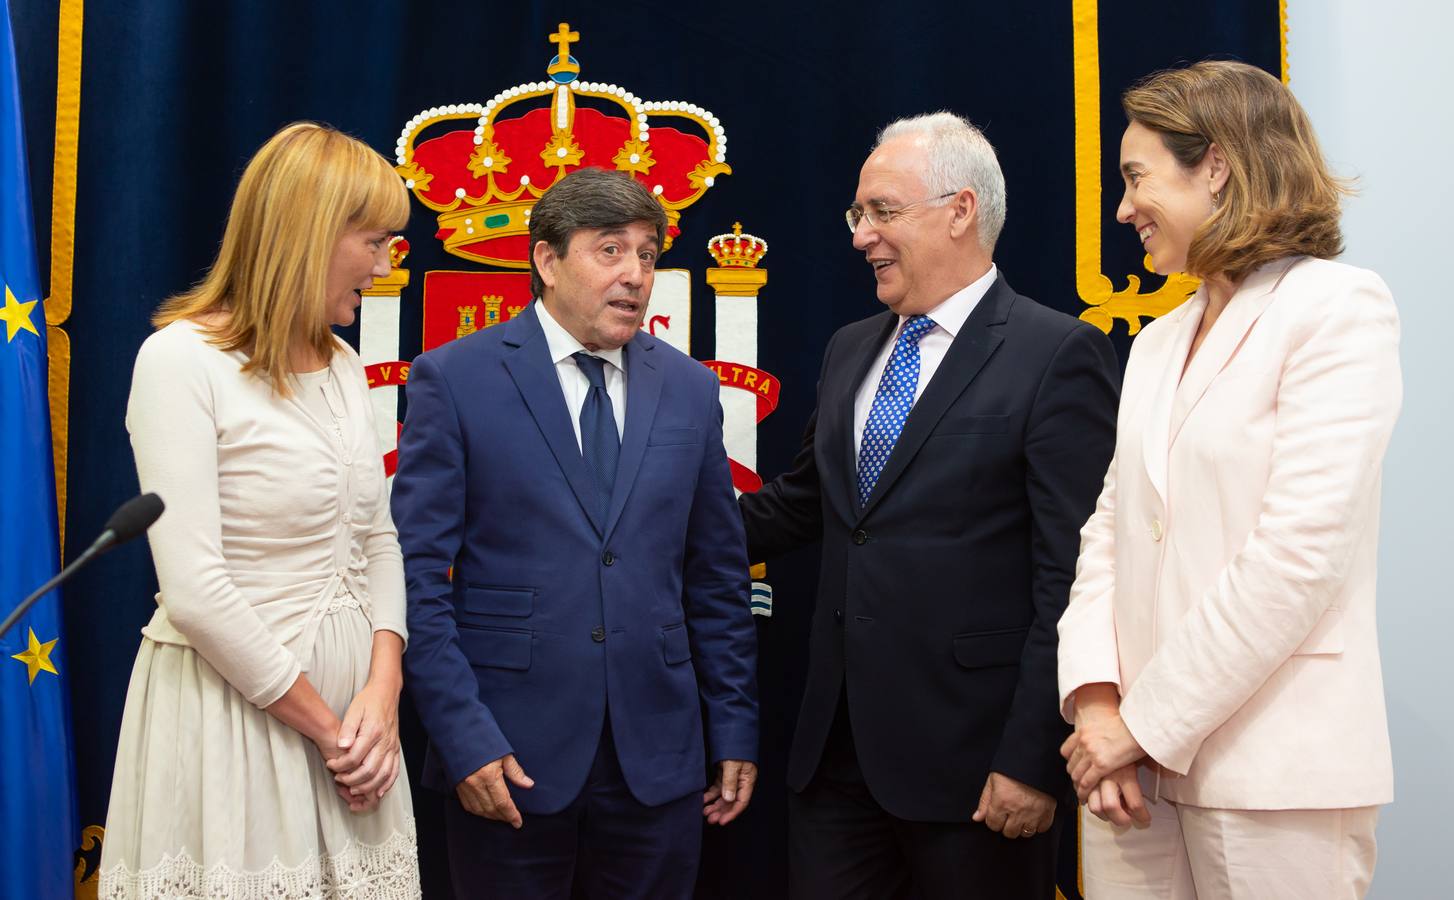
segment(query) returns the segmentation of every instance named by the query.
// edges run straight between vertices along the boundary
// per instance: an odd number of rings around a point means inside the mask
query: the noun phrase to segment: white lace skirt
[[[131,678],[122,723],[102,854],[99,893],[100,898],[165,898],[344,900],[418,898],[420,893],[412,802],[404,772],[374,812],[354,815],[333,790],[333,778],[312,742],[246,700],[191,648],[143,640]],[[321,623],[307,676],[340,718],[367,677],[372,640],[370,623],[355,603],[327,613]]]

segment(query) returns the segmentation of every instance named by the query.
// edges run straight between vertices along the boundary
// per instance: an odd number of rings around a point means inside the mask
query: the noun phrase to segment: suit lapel
[[[1247,335],[1273,298],[1276,285],[1297,258],[1287,258],[1264,266],[1247,276],[1217,320],[1180,380],[1172,406],[1168,431],[1168,446],[1173,443],[1187,417],[1215,378],[1226,366],[1242,345]]]
[[[913,407],[859,518],[868,514],[902,474],[951,404],[967,389],[1004,339],[995,329],[1007,322],[1016,295],[1001,275],[996,279],[959,331],[934,375]]]
[[[1148,477],[1164,504],[1167,498],[1167,472],[1170,437],[1170,417],[1179,377],[1192,341],[1200,323],[1206,302],[1205,287],[1167,316],[1174,325],[1174,330],[1167,342],[1161,361],[1149,363],[1149,371],[1163,373],[1156,381],[1151,407],[1142,435],[1142,455]]]
[[[639,333],[623,350],[626,373],[627,400],[624,433],[604,535],[607,539],[620,517],[642,465],[649,435],[658,406],[663,382],[663,377],[652,355],[653,339]]]
[[[527,311],[496,327],[506,329],[504,343],[517,349],[505,356],[504,364],[580,504],[598,532],[604,533],[604,523],[600,521],[595,482],[585,465],[564,398],[557,372],[533,305]]]

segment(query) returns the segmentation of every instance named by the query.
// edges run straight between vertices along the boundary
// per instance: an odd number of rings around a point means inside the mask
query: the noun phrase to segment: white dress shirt
[[[935,325],[919,340],[920,370],[914,396],[915,404],[942,362],[958,332],[997,277],[997,269],[993,264],[983,276],[950,296],[927,313]],[[856,466],[863,433],[883,372],[908,316],[900,316],[897,325],[882,348],[856,393],[854,416],[854,445]]]
[[[626,387],[623,350],[619,348],[590,351],[553,318],[540,300],[531,305],[536,312],[545,337],[551,358],[555,366],[578,446],[581,447],[580,414],[590,387],[589,380],[573,358],[575,352],[586,352],[607,362],[603,368],[606,390],[611,403],[619,437],[624,434]]]

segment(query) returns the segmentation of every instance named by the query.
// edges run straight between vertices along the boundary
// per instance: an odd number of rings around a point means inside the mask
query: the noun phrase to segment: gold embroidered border
[[[1127,287],[1117,292],[1109,278],[1102,274],[1101,245],[1101,167],[1100,78],[1097,0],[1072,0],[1073,44],[1076,217],[1076,287],[1081,300],[1089,307],[1079,316],[1109,334],[1116,319],[1126,320],[1130,335],[1140,331],[1142,317],[1157,317],[1177,307],[1196,289],[1197,279],[1175,272],[1156,290],[1141,294],[1139,275],[1127,275]]]
[[[1072,0],[1075,159],[1076,290],[1087,307],[1079,317],[1109,333],[1117,319],[1125,321],[1132,336],[1140,330],[1143,318],[1155,318],[1175,308],[1194,292],[1200,281],[1183,273],[1172,273],[1158,289],[1142,294],[1140,275],[1126,275],[1127,288],[1117,291],[1102,270],[1101,245],[1101,164],[1103,153],[1101,142],[1098,0]],[[1281,77],[1284,83],[1288,83],[1287,22],[1287,0],[1278,0]],[[1149,256],[1144,263],[1150,272]]]
[[[1279,30],[1281,79],[1285,85],[1290,83],[1290,73],[1288,57],[1288,31],[1287,0],[1279,0]]]
[[[50,256],[50,294],[45,303],[47,330],[49,395],[60,546],[64,555],[67,491],[71,342],[62,327],[71,315],[75,240],[75,223],[84,0],[60,0],[57,60],[57,87],[54,140]]]

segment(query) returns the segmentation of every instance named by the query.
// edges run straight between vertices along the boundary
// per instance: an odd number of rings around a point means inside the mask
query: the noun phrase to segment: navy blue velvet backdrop
[[[767,478],[787,467],[810,411],[821,349],[837,326],[878,311],[870,271],[851,246],[841,217],[876,129],[894,117],[945,107],[980,123],[999,151],[1008,182],[1009,217],[995,259],[1018,290],[1074,315],[1084,308],[1075,292],[1072,3],[784,3],[687,5],[664,3],[336,2],[94,1],[86,4],[74,299],[66,557],[91,541],[112,509],[137,489],[122,419],[132,361],[158,300],[196,280],[214,254],[234,182],[250,153],[280,126],[295,119],[323,120],[359,136],[390,157],[402,123],[421,110],[446,103],[483,102],[504,87],[541,79],[554,48],[545,38],[563,20],[582,34],[574,48],[585,79],[614,82],[645,98],[690,100],[715,112],[727,130],[732,173],[682,216],[682,236],[663,264],[694,270],[694,355],[712,358],[713,313],[703,243],[736,220],[769,241],[770,282],[761,295],[760,365],[784,381],[781,405],[760,427],[760,469]],[[1141,251],[1130,230],[1112,221],[1121,185],[1114,167],[1121,128],[1118,92],[1149,70],[1209,56],[1233,56],[1279,72],[1279,14],[1276,0],[1225,0],[1216,4],[1106,3],[1100,13],[1104,269],[1115,281],[1140,270]],[[784,763],[802,680],[817,557],[808,550],[772,565],[776,615],[760,622],[764,787],[741,823],[708,836],[703,896],[780,897],[785,864]],[[103,823],[119,719],[139,630],[150,614],[155,583],[145,545],[138,541],[89,569],[65,595],[82,824]],[[54,0],[11,0],[22,74],[43,275],[49,225],[58,12]],[[422,271],[460,267],[434,240],[434,215],[417,204],[409,230],[414,281],[405,293],[403,357],[418,351]],[[447,897],[436,797],[416,788],[426,897]],[[418,772],[423,737],[406,715],[406,745],[411,771]],[[1073,888],[1074,857],[1067,860],[1067,894]]]

